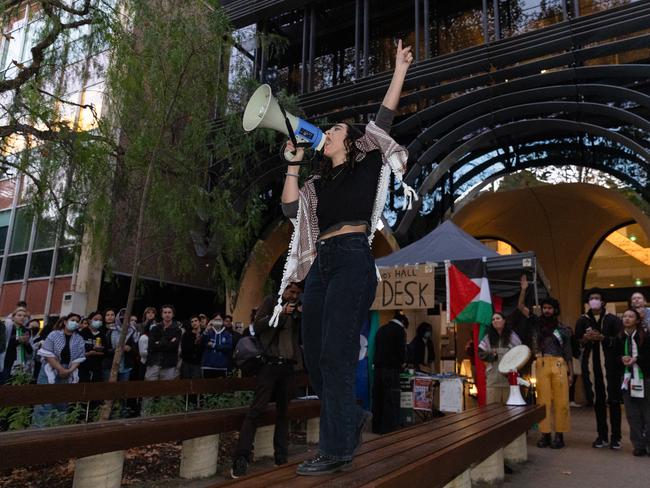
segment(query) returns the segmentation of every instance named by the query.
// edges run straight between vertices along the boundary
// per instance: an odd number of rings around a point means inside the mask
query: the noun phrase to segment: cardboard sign
[[[424,264],[395,267],[379,268],[382,279],[377,286],[376,296],[371,309],[376,310],[393,310],[426,309],[434,307],[435,264]]]

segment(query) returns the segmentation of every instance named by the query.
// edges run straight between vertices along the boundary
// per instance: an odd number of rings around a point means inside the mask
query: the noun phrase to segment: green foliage
[[[185,396],[180,396],[162,397],[149,401],[143,409],[142,416],[152,416],[179,413],[186,411],[186,400]]]
[[[214,409],[220,409],[241,407],[250,405],[253,399],[254,392],[250,391],[238,391],[240,392],[217,394],[201,395],[201,408],[209,410]]]
[[[32,411],[31,407],[25,406],[18,407],[4,407],[0,408],[0,419],[7,423],[9,430],[20,430],[28,428],[31,425]],[[20,385],[27,385],[31,383],[32,377],[28,371],[16,370],[10,378],[8,384],[17,386]]]

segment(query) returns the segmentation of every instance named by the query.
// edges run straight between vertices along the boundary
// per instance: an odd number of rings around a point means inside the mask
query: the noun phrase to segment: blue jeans
[[[317,243],[317,257],[307,276],[303,298],[302,333],[305,361],[311,384],[321,401],[319,452],[341,460],[351,460],[357,443],[357,431],[363,420],[363,411],[356,403],[355,384],[360,345],[360,331],[374,298],[377,282],[374,261],[365,234],[353,233],[333,237]]]
[[[58,404],[40,404],[34,406],[32,417],[32,427],[40,428],[58,424],[67,411],[68,407],[68,403],[62,403]],[[40,369],[36,384],[49,384],[47,376],[45,373],[45,368],[44,366]],[[54,384],[68,384],[70,380],[60,378],[57,374]],[[61,365],[67,369],[68,365]]]

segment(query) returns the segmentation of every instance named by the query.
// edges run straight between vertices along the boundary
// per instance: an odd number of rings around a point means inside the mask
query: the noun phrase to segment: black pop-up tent
[[[520,289],[520,278],[525,272],[531,284],[527,301],[532,303],[537,293],[537,299],[545,298],[548,294],[548,285],[542,271],[538,266],[535,252],[525,252],[508,255],[500,255],[477,240],[450,221],[446,221],[431,232],[417,241],[376,261],[378,267],[394,267],[426,263],[436,263],[436,277],[435,290],[437,303],[444,302],[446,289],[444,261],[486,258],[488,277],[492,294],[503,297],[505,310],[514,308]]]

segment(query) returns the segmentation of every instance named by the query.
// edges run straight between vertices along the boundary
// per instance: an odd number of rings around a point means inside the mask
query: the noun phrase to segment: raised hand
[[[400,69],[406,71],[412,63],[413,59],[413,55],[411,51],[411,46],[403,47],[401,39],[398,42],[396,54],[396,59],[395,68],[396,70]]]

